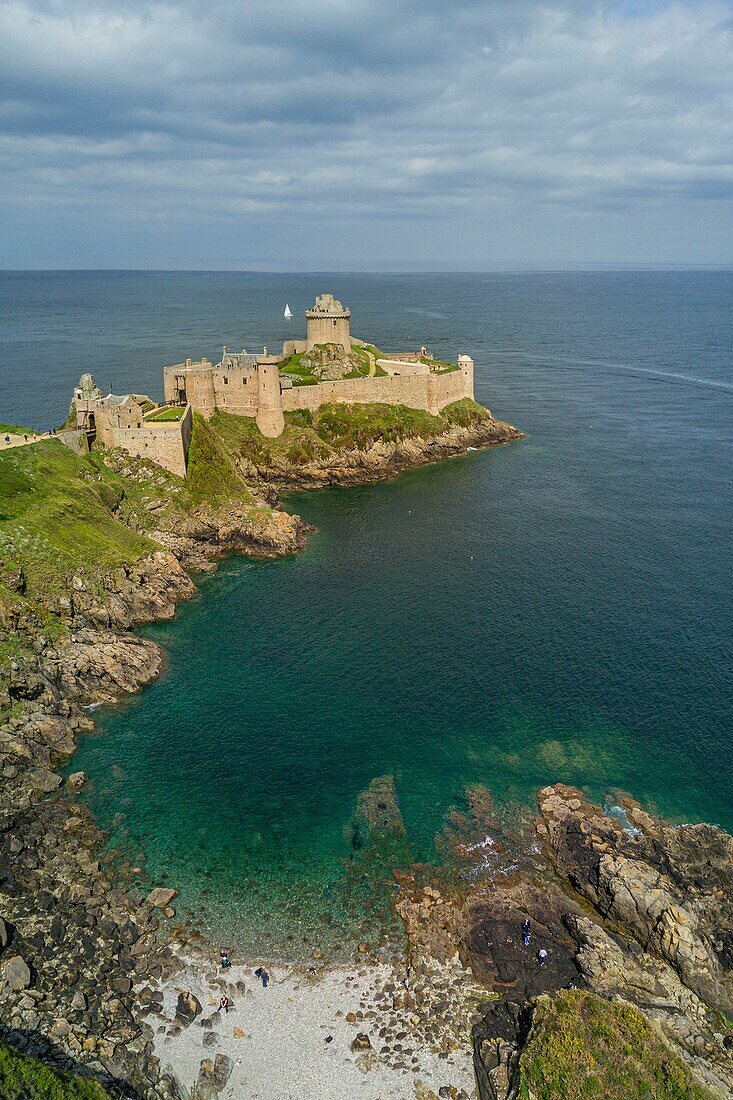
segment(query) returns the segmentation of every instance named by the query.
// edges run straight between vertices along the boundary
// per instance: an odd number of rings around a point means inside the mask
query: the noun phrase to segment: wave
[[[733,384],[725,382],[688,375],[681,372],[666,371],[658,368],[646,368],[630,364],[591,359],[540,355],[517,352],[491,352],[491,356],[523,359],[544,362],[554,365],[585,366],[594,366],[614,370],[618,370],[681,382],[685,384],[702,386],[724,390],[729,392],[733,391]]]

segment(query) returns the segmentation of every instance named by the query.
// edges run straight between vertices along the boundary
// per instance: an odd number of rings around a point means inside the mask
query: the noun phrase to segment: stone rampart
[[[369,377],[322,382],[316,385],[295,386],[282,392],[282,405],[285,412],[300,409],[315,411],[322,405],[329,403],[375,403],[398,404],[427,411],[435,415],[447,405],[464,397],[473,397],[473,387],[463,369],[441,375],[431,374],[425,376],[412,374]]]
[[[376,365],[391,375],[422,376],[427,377],[430,373],[430,366],[416,358],[410,359],[399,359],[390,357],[376,359]]]
[[[118,446],[134,456],[147,458],[178,476],[184,478],[186,474],[188,447],[190,443],[192,427],[192,411],[189,405],[180,421],[145,421],[142,426],[118,430],[115,440],[109,440],[109,445]]]

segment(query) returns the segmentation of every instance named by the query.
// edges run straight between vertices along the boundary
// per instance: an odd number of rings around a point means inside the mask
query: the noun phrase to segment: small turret
[[[285,426],[279,377],[278,363],[258,363],[257,370],[258,404],[255,420],[260,432],[266,437],[275,438],[281,435]]]

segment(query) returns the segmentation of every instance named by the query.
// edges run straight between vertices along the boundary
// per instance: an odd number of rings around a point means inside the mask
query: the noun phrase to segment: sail
[[[292,313],[290,309],[289,304],[286,303],[285,309],[284,312],[284,316],[287,320],[288,319],[292,317]]]

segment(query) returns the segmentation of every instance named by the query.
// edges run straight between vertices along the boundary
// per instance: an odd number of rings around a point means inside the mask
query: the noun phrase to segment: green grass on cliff
[[[394,443],[417,436],[434,437],[457,425],[468,427],[489,417],[488,411],[470,399],[463,399],[448,406],[437,416],[401,405],[373,404],[337,404],[325,405],[315,412],[300,410],[285,414],[286,429],[278,439],[267,439],[261,435],[253,419],[217,412],[209,423],[215,434],[235,457],[242,457],[258,465],[267,466],[275,462],[297,465],[305,465],[338,451],[354,449],[366,450],[376,442]]]
[[[97,1081],[61,1073],[36,1060],[0,1044],[0,1100],[111,1100],[111,1095]]]
[[[9,423],[0,423],[0,435],[10,434],[13,435],[18,435],[27,434],[30,436],[35,436],[39,433],[35,429],[29,428],[21,425]]]
[[[189,474],[185,482],[148,461],[121,454],[119,462],[96,451],[84,456],[76,455],[52,438],[31,446],[0,451],[0,586],[23,566],[29,598],[52,595],[67,588],[69,577],[78,571],[97,576],[134,561],[159,547],[146,533],[156,527],[159,503],[185,514],[204,501],[217,504],[228,498],[248,505],[254,499],[237,472],[231,454],[202,417],[195,416],[189,458]]]
[[[29,591],[55,589],[64,575],[80,568],[105,569],[133,561],[153,546],[145,537],[120,523],[111,512],[117,498],[111,478],[106,478],[96,469],[92,456],[86,458],[75,455],[56,440],[50,439],[31,446],[0,452],[0,574],[23,566]]]
[[[570,989],[539,1000],[528,1042],[520,1060],[521,1082],[519,1100],[636,1100],[713,1100],[712,1093],[693,1084],[689,1070],[672,1052],[662,1038],[634,1007],[625,1002],[608,1002],[590,993]]]
[[[213,430],[208,421],[199,414],[194,414],[192,438],[189,450],[186,484],[187,491],[195,501],[204,500],[215,502],[227,497],[235,497],[240,501],[250,502],[253,498],[239,476],[230,453],[217,432]],[[231,417],[227,419],[247,419]]]

